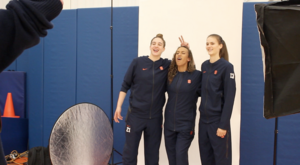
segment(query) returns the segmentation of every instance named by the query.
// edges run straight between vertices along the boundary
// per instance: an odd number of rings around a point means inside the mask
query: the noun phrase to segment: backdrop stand
[[[114,117],[113,110],[114,112],[113,105],[114,107],[113,100],[113,0],[111,0],[111,24],[110,28],[111,32],[111,107],[110,105],[111,109],[111,126],[114,133]],[[115,165],[120,164],[123,162],[114,163],[114,152],[115,152],[122,156],[122,154],[115,149],[113,145],[111,156],[111,164],[108,165]]]

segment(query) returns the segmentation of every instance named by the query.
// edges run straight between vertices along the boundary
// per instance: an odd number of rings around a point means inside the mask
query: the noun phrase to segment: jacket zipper
[[[205,112],[207,120],[208,123],[207,107],[207,103],[208,93],[207,95],[208,91],[207,93],[208,89],[207,87],[208,83],[209,77],[210,76],[211,64],[209,66],[209,70],[207,74],[208,74],[208,76],[206,84],[206,94],[205,107]]]
[[[177,106],[178,93],[179,87],[178,86],[178,82],[181,77],[181,74],[179,75],[180,77],[177,79],[176,84],[176,98],[174,112],[174,132],[176,130],[175,125],[176,125],[175,122],[176,106]],[[180,84],[179,85],[180,87]]]
[[[154,72],[154,63],[156,62],[153,62],[153,81],[152,94],[152,99],[150,109],[150,115],[149,119],[151,119],[151,114],[153,103],[153,99],[154,85],[154,77],[155,79]]]

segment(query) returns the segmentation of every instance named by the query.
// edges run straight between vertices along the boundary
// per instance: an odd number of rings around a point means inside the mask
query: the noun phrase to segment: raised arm
[[[0,73],[15,60],[24,50],[34,46],[38,44],[40,40],[40,37],[45,37],[47,34],[47,29],[52,29],[53,27],[51,20],[58,16],[62,9],[62,0],[37,0],[33,1],[29,0],[12,0],[6,5],[7,10],[0,10]]]

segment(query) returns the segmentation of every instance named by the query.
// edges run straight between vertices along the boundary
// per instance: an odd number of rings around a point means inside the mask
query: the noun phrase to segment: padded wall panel
[[[49,31],[49,35],[44,39],[44,134],[44,140],[43,142],[44,146],[48,145],[50,134],[54,124],[58,118],[66,109],[75,104],[76,86],[76,39],[77,33],[76,28],[77,14],[77,10],[64,10],[53,22],[54,25],[57,24],[54,29]]]
[[[279,117],[278,120],[278,135],[277,146],[278,144],[277,151],[277,164],[280,165],[293,165],[300,164],[300,159],[299,154],[300,156],[300,149],[299,151],[300,146],[299,139],[300,135],[300,131],[299,127],[300,123],[299,117],[300,119],[300,114],[296,114],[287,116]]]
[[[241,109],[242,107],[241,116],[241,127],[240,160],[240,165],[261,165],[272,164],[273,160],[274,131],[274,127],[275,123],[273,119],[266,120],[263,116],[263,108],[264,86],[262,59],[258,33],[256,23],[256,17],[254,9],[254,3],[244,3],[243,16],[242,46],[242,80]]]
[[[3,126],[1,134],[1,138],[5,155],[9,155],[13,150],[17,150],[20,153],[27,151],[28,143],[28,119],[20,118],[8,118],[2,117],[2,122]]]
[[[113,55],[114,85],[113,83],[114,90],[113,95],[114,93],[114,101],[113,99],[114,110],[115,110],[119,94],[123,80],[125,74],[132,60],[138,56],[138,25],[139,7],[121,7],[119,8],[114,8],[113,27],[114,27],[113,36]],[[122,153],[125,142],[125,119],[129,105],[129,99],[130,91],[129,91],[124,102],[122,107],[122,111],[123,121],[119,123],[114,123],[114,148],[118,151]],[[121,161],[121,156],[115,153],[115,162]]]
[[[8,66],[4,71],[15,70],[13,71],[17,70],[17,60],[16,60]]]
[[[21,71],[26,71],[27,73],[28,67],[30,67],[29,63],[31,59],[30,58],[30,49],[28,49],[24,51],[16,60],[16,70]]]
[[[111,58],[110,54],[111,50],[110,43],[111,39],[110,30],[110,8],[97,8],[93,9],[78,9],[78,19],[77,26],[78,30],[77,47],[77,95],[76,103],[86,102],[94,104],[102,108],[103,110],[108,116],[110,119],[110,103],[111,97],[110,93],[111,85],[111,81],[110,77],[111,73]]]
[[[26,73],[26,112],[29,123],[29,149],[33,147],[42,146],[43,144],[43,132],[44,126],[43,128],[44,122],[43,124],[44,118],[43,94],[44,88],[43,90],[44,84],[43,86],[44,81],[43,80],[44,75],[43,69],[44,49],[44,40],[45,39],[41,38],[40,43],[32,48],[25,51],[17,60],[17,66],[18,70],[25,71]]]

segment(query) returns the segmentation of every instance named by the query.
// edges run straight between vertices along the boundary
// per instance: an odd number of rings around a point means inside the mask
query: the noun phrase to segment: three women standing
[[[145,165],[158,165],[160,143],[162,128],[162,110],[165,100],[164,92],[167,90],[169,97],[165,113],[165,136],[167,153],[170,165],[188,165],[188,159],[187,153],[194,136],[194,128],[196,112],[196,104],[198,96],[201,94],[202,98],[200,107],[199,136],[199,141],[200,153],[202,165],[224,164],[231,165],[231,148],[230,121],[236,89],[235,84],[235,76],[232,64],[228,62],[228,55],[225,42],[219,35],[213,34],[207,38],[206,50],[210,56],[210,60],[205,61],[201,66],[202,74],[202,81],[200,71],[196,71],[191,51],[186,47],[181,47],[176,50],[170,67],[170,61],[162,59],[160,57],[165,48],[165,42],[161,35],[158,35],[151,40],[150,50],[151,52],[150,56],[139,57],[133,60],[125,76],[121,91],[119,97],[114,118],[116,122],[122,118],[121,113],[121,109],[127,90],[131,89],[130,104],[126,119],[126,140],[123,153],[123,165],[136,165],[138,147],[141,135],[144,131],[145,149]]]

